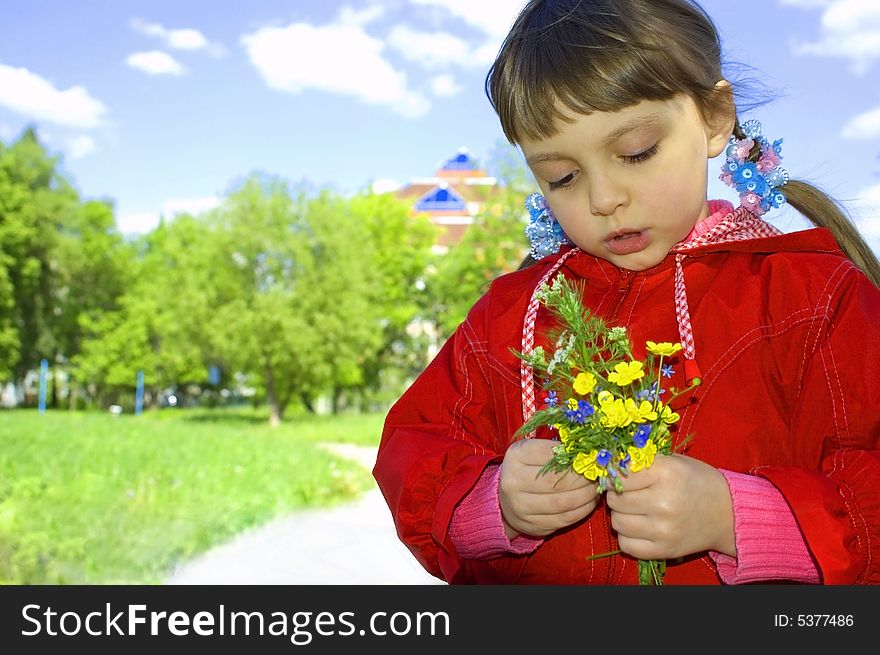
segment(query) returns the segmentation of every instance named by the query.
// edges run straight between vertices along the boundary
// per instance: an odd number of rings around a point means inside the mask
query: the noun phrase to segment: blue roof
[[[425,195],[416,203],[415,208],[418,211],[434,211],[445,210],[460,211],[466,209],[466,204],[463,198],[448,187],[437,187]]]
[[[450,158],[440,166],[441,170],[478,170],[477,164],[466,151],[459,151],[457,154]]]

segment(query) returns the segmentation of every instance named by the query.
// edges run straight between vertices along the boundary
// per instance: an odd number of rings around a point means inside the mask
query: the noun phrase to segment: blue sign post
[[[47,388],[48,366],[48,360],[44,358],[41,361],[39,391],[39,413],[45,413],[46,409],[46,396]]]
[[[138,371],[137,376],[136,390],[135,407],[135,415],[139,415],[142,413],[143,405],[143,388],[144,376],[143,371]]]

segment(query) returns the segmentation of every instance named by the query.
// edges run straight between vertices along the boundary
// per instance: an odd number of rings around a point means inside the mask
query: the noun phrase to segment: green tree
[[[98,320],[101,315],[118,309],[120,300],[132,282],[130,264],[136,254],[131,244],[126,243],[116,227],[112,204],[106,201],[88,201],[78,206],[58,228],[54,247],[50,259],[51,279],[50,346],[53,353],[51,360],[56,366],[62,366],[80,354],[85,335],[84,325]],[[66,367],[68,372],[69,405],[76,408],[79,386],[72,367]],[[53,405],[57,404],[55,393],[58,385],[53,385]]]
[[[389,193],[379,194],[366,192],[355,195],[348,203],[352,216],[366,227],[373,245],[374,259],[368,265],[375,273],[375,282],[370,290],[371,306],[379,311],[383,337],[374,351],[366,353],[363,368],[363,382],[356,390],[363,406],[368,402],[370,393],[381,402],[399,394],[399,388],[409,375],[421,369],[424,364],[424,346],[408,330],[413,322],[427,315],[428,300],[425,288],[426,271],[433,258],[431,247],[436,241],[438,230],[425,215],[411,215],[411,205]]]
[[[298,400],[311,409],[317,397],[336,388],[360,384],[365,353],[375,350],[382,335],[376,308],[370,302],[375,272],[365,265],[375,257],[367,229],[349,212],[345,200],[326,190],[314,195],[301,188],[292,193],[288,183],[255,173],[230,195],[214,214],[212,267],[216,275],[213,287],[212,345],[233,370],[240,371],[260,384],[270,408],[270,422],[277,425],[291,401]]]
[[[127,404],[122,398],[132,399],[138,371],[143,371],[145,389],[150,391],[148,398],[155,402],[163,389],[203,383],[207,380],[207,335],[211,318],[210,301],[206,294],[211,274],[206,267],[205,237],[208,231],[203,222],[191,216],[181,214],[172,221],[163,222],[152,232],[137,239],[132,246],[138,255],[129,261],[127,288],[118,300],[118,307],[111,311],[94,311],[81,314],[80,323],[87,335],[81,352],[74,359],[77,378],[90,382],[92,395],[101,405],[111,401]]]
[[[490,160],[489,168],[498,180],[498,187],[486,191],[483,210],[477,215],[460,242],[437,260],[435,273],[429,278],[429,289],[432,302],[432,317],[437,326],[440,340],[447,338],[464,319],[469,309],[484,292],[495,278],[516,269],[528,253],[528,243],[524,233],[527,215],[524,205],[525,197],[536,188],[531,174],[511,147],[504,144],[497,144]]]
[[[22,381],[26,372],[36,367],[41,358],[55,355],[54,341],[50,329],[52,318],[51,260],[59,229],[77,209],[79,196],[59,171],[57,158],[51,156],[39,141],[35,129],[29,127],[10,146],[0,145],[0,293],[3,299],[0,303],[0,375],[5,380]]]

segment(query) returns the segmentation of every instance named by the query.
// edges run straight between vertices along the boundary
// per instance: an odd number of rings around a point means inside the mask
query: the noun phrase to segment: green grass
[[[175,409],[116,417],[101,413],[39,412],[22,410],[0,412],[0,584],[160,584],[175,566],[242,531],[297,508],[332,504],[355,496],[374,485],[370,473],[354,463],[335,457],[317,446],[318,441],[378,445],[383,415],[298,416],[273,429],[268,427],[265,413],[249,411]]]

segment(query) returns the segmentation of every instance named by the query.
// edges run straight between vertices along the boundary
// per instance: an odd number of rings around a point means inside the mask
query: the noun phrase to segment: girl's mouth
[[[646,231],[631,231],[618,234],[606,240],[606,245],[611,252],[616,255],[625,255],[635,253],[645,249],[650,244],[650,239]]]

